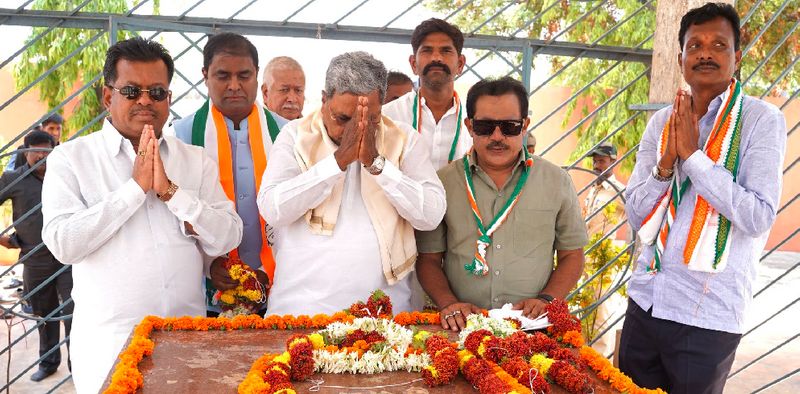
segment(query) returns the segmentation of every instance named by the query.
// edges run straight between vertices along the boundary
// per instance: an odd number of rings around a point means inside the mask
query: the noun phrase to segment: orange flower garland
[[[598,378],[608,382],[613,388],[621,392],[633,394],[667,394],[659,388],[654,390],[642,388],[636,385],[631,378],[623,374],[620,370],[613,366],[609,360],[592,348],[587,346],[580,347],[580,357],[587,365],[597,372]]]

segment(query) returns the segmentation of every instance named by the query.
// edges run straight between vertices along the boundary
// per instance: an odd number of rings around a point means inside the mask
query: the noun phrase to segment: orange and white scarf
[[[192,141],[194,145],[198,145],[217,153],[220,180],[223,190],[230,201],[236,202],[233,168],[232,151],[224,116],[212,103],[208,102],[196,112],[193,130]],[[273,144],[267,127],[268,123],[264,111],[254,105],[247,119],[249,144],[253,163],[256,193],[260,188],[262,179],[267,163],[267,153]],[[263,269],[267,274],[271,282],[274,278],[275,262],[267,237],[267,225],[263,217],[259,217],[262,240],[262,247],[260,253],[260,258]],[[238,249],[230,252],[234,257],[238,257]]]
[[[725,269],[731,240],[729,234],[732,226],[731,222],[711,206],[699,193],[695,198],[694,210],[683,254],[683,261],[690,270],[713,273],[720,272]],[[721,105],[716,115],[714,127],[702,150],[715,164],[730,170],[735,182],[738,171],[741,134],[741,121],[742,105],[744,96],[740,83],[733,79],[728,89],[722,96],[722,100],[725,104]],[[692,181],[687,177],[684,182],[680,183],[677,167],[671,185],[644,221],[638,233],[646,245],[654,245],[655,251],[653,259],[646,269],[649,273],[655,274],[661,270],[661,261],[670,230],[685,193]],[[665,124],[658,141],[658,160],[663,156],[668,139],[669,121]]]

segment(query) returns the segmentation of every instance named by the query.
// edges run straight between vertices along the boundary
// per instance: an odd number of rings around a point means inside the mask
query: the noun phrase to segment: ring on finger
[[[454,316],[458,314],[459,314],[459,315],[463,313],[459,310],[457,310],[453,312],[452,315]]]
[[[138,156],[144,157],[146,155],[146,151],[145,150],[141,150],[139,151],[138,152]]]

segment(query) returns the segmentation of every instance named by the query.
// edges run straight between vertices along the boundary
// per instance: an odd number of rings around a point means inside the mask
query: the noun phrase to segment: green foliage
[[[594,279],[583,287],[569,302],[572,307],[587,308],[596,303],[606,296],[613,286],[617,284],[622,270],[626,268],[630,261],[631,254],[627,252],[622,254],[626,247],[615,245],[611,236],[602,241],[603,233],[592,234],[588,245],[593,245],[600,242],[586,257],[584,270],[586,279],[590,277],[619,255],[621,256]],[[597,322],[597,308],[590,312],[581,316],[582,331],[589,340],[593,339],[599,332],[606,328],[609,322]],[[604,215],[609,221],[611,226],[616,225],[619,217],[615,214],[619,204],[612,202],[607,205],[600,214]],[[626,297],[625,286],[615,292]]]
[[[775,21],[767,28],[749,51],[743,57],[741,67],[741,80],[746,80],[756,71],[752,78],[747,81],[746,89],[748,94],[753,95],[787,96],[795,92],[800,86],[800,64],[796,63],[771,91],[765,91],[782,73],[790,67],[792,62],[800,53],[800,27],[798,23],[800,19],[800,0],[790,0],[780,13],[777,13],[783,1],[772,1],[766,2],[757,8],[750,19],[742,28],[742,50],[754,40],[771,19],[777,14]],[[738,0],[736,4],[737,12],[743,17],[748,14],[753,7],[755,0]],[[774,50],[776,51],[759,71],[754,70],[758,64]],[[777,45],[785,36],[786,40],[781,46]]]
[[[467,33],[489,20],[477,33],[504,36],[512,35],[522,28],[520,35],[536,39],[565,41],[602,45],[651,49],[655,22],[656,2],[636,0],[593,1],[579,0],[533,0],[521,1],[495,16],[509,2],[505,0],[474,0],[450,20]],[[572,57],[549,57],[553,73],[567,67],[555,81],[576,91],[590,85],[578,98],[568,103],[562,127],[566,128],[567,122],[575,110],[585,116],[631,82],[636,81],[577,130],[578,143],[570,160],[574,160],[607,135],[625,123],[636,112],[629,110],[630,106],[648,103],[650,73],[646,64],[581,58],[571,63]],[[741,77],[746,78],[800,17],[800,0],[792,0],[743,60]],[[748,84],[748,94],[761,94],[790,64],[800,49],[800,29],[795,31],[773,56]],[[618,147],[621,156],[638,143],[646,125],[646,117],[640,114],[610,139],[611,143]],[[761,4],[750,21],[743,28],[743,45],[747,45],[779,8],[782,1],[768,2]],[[800,66],[795,66],[771,94],[793,93],[800,85]],[[430,0],[425,5],[434,10],[448,15],[463,5],[467,0]],[[743,17],[752,7],[756,0],[738,0],[735,5]],[[635,162],[631,159],[619,164],[623,172],[631,171]],[[609,72],[595,81],[598,76],[610,67]],[[603,37],[611,29],[615,30]]]
[[[64,28],[56,28],[34,42],[32,40],[48,28],[42,27],[35,27],[26,42],[30,44],[22,54],[20,60],[14,67],[14,76],[17,89],[22,89],[38,78],[51,68],[94,37],[99,31],[95,30]],[[101,74],[109,41],[107,32],[72,57],[36,85],[41,100],[50,108],[54,108],[81,86]],[[94,85],[88,88],[76,97],[78,101],[71,116],[67,119],[64,130],[67,135],[77,132],[103,111],[100,96],[103,81],[101,77]],[[79,11],[84,12],[106,12],[122,14],[128,11],[127,0],[93,0]],[[31,8],[40,10],[73,11],[82,1],[77,0],[36,0]],[[118,31],[117,40],[121,40],[131,37],[134,33],[126,31]],[[102,126],[102,122],[97,122],[89,128],[88,132],[97,130]],[[154,10],[158,9],[159,0],[154,0]],[[141,1],[135,0],[134,5]]]

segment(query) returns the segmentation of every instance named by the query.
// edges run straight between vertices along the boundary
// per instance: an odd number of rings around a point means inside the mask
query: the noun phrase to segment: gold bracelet
[[[659,172],[659,174],[662,172],[666,173],[665,177],[669,177],[673,175],[674,171],[674,169],[670,168],[671,169],[664,168],[657,164],[656,166]]]

